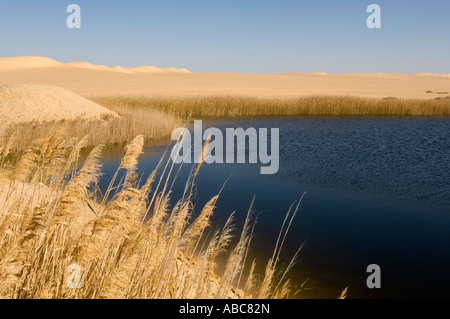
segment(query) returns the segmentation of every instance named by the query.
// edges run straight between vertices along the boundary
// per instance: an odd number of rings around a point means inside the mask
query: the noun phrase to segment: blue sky
[[[120,65],[127,67],[143,65],[168,66],[187,68],[195,72],[229,72],[254,73],[313,72],[341,73],[346,72],[390,72],[413,73],[419,72],[450,73],[450,1],[442,0],[419,1],[381,0],[291,0],[239,0],[166,0],[162,1],[44,0],[0,0],[0,56],[47,56],[62,62],[87,61],[95,64]],[[66,25],[66,7],[73,2],[81,6],[82,28],[69,30]],[[381,6],[382,29],[369,29],[366,25],[366,8],[372,2]]]

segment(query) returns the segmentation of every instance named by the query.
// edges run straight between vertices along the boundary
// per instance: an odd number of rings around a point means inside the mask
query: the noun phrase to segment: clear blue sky
[[[407,1],[393,0],[271,0],[163,0],[159,1],[49,0],[0,0],[0,56],[47,56],[62,62],[77,61],[87,61],[96,64],[121,65],[126,67],[144,65],[183,67],[195,72],[231,72],[254,73],[311,72],[341,73],[346,72],[391,72],[412,73],[419,72],[450,73],[450,0],[411,0]],[[82,13],[82,28],[77,30],[66,28],[66,7],[73,2],[81,6]],[[372,3],[380,4],[382,12],[382,29],[368,29],[366,25],[366,7]]]

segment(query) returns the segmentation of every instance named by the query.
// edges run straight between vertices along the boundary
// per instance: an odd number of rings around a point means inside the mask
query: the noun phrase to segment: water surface
[[[266,260],[270,257],[286,212],[291,204],[306,192],[300,211],[288,236],[282,258],[285,262],[305,242],[298,262],[290,275],[296,286],[309,279],[297,297],[306,298],[336,298],[344,287],[349,287],[348,298],[363,298],[450,297],[450,118],[329,118],[283,118],[228,120],[216,121],[208,124],[220,128],[233,127],[280,128],[280,169],[276,175],[259,175],[260,164],[212,164],[203,166],[197,179],[196,206],[198,210],[227,183],[218,202],[213,224],[223,222],[231,212],[236,211],[237,223],[242,223],[251,201],[255,195],[255,212],[260,213],[252,248],[261,272]],[[140,161],[139,172],[146,175],[155,167],[166,147],[147,148]],[[366,267],[370,264],[378,264],[382,270],[381,289],[368,289],[366,285]],[[106,187],[121,158],[112,155],[105,159],[104,170],[101,187]],[[173,195],[175,200],[181,195],[190,166],[182,167],[179,183],[175,184]]]

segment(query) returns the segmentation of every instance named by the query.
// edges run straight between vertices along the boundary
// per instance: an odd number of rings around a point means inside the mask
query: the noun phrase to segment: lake
[[[197,211],[226,184],[219,199],[213,220],[213,226],[222,223],[235,210],[237,227],[241,225],[254,196],[255,202],[254,209],[259,215],[251,250],[261,273],[272,252],[282,223],[289,206],[306,192],[297,216],[288,235],[282,257],[286,262],[304,242],[298,261],[290,275],[293,285],[298,287],[306,281],[301,291],[295,295],[299,298],[336,298],[345,287],[349,287],[348,298],[385,298],[450,297],[450,118],[436,118],[354,117],[350,118],[305,117],[301,118],[230,119],[209,121],[208,125],[224,129],[230,127],[280,128],[280,168],[276,175],[263,175],[259,174],[260,164],[203,164],[196,181],[196,204]],[[140,158],[139,173],[146,177],[156,166],[166,147],[148,147]],[[120,162],[123,149],[106,152],[100,187],[104,190]],[[369,289],[366,284],[367,268],[372,263],[381,267],[381,288]],[[182,191],[191,166],[184,165],[173,189],[172,199],[176,202]]]

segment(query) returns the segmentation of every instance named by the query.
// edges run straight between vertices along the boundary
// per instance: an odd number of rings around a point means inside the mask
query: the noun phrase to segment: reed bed
[[[36,122],[12,124],[3,127],[3,131],[8,137],[15,133],[17,138],[13,144],[15,150],[23,150],[36,139],[45,137],[47,133],[53,131],[61,126],[67,127],[64,131],[68,138],[76,137],[80,139],[89,134],[86,142],[88,146],[94,146],[100,144],[125,144],[136,136],[141,135],[145,136],[147,144],[154,144],[167,141],[170,137],[171,133],[175,128],[184,125],[181,121],[174,116],[154,109],[131,110],[125,107],[118,107],[113,109],[120,115],[120,118],[114,117],[106,117],[101,120],[81,120]]]
[[[15,124],[9,124],[5,131],[9,137],[15,132],[18,138],[14,144],[15,149],[22,150],[37,138],[42,138],[56,127],[64,124],[67,128],[68,138],[74,137],[81,138],[89,132],[87,144],[93,146],[100,144],[123,144],[138,135],[144,135],[147,144],[155,144],[167,141],[173,129],[186,125],[186,119],[199,118],[217,118],[226,117],[231,118],[250,117],[289,116],[450,116],[450,97],[425,100],[388,98],[382,99],[375,99],[352,97],[315,96],[296,98],[280,98],[266,99],[250,97],[222,96],[198,97],[140,97],[118,96],[97,96],[89,99],[118,113],[120,118],[111,117],[100,120],[76,120],[61,122],[34,122]]]
[[[341,96],[315,96],[292,98],[267,98],[224,96],[196,97],[154,97],[102,96],[90,97],[93,101],[111,109],[124,108],[131,110],[140,110],[155,109],[179,118],[234,117],[299,116],[450,116],[450,98],[440,98],[424,100],[420,99],[401,99],[390,97],[382,99]]]
[[[241,231],[237,232],[233,225],[233,213],[221,227],[212,228],[211,219],[220,195],[214,196],[199,212],[194,210],[192,189],[201,163],[193,169],[185,185],[185,192],[173,206],[169,205],[171,189],[176,173],[172,162],[163,160],[155,171],[146,177],[137,175],[138,158],[144,147],[144,136],[138,136],[127,145],[121,163],[106,192],[102,193],[97,184],[101,171],[102,145],[95,146],[83,162],[79,154],[88,145],[89,137],[67,139],[67,127],[63,126],[52,130],[29,145],[19,158],[10,153],[16,140],[13,136],[0,140],[0,298],[282,298],[291,296],[290,283],[285,274],[295,263],[295,256],[281,274],[278,269],[280,254],[286,234],[299,208],[299,203],[288,212],[272,256],[267,262],[264,274],[255,274],[255,261],[246,267],[255,221],[251,208]],[[226,267],[220,277],[216,274],[218,256],[227,255]],[[234,235],[236,244],[231,245]]]

